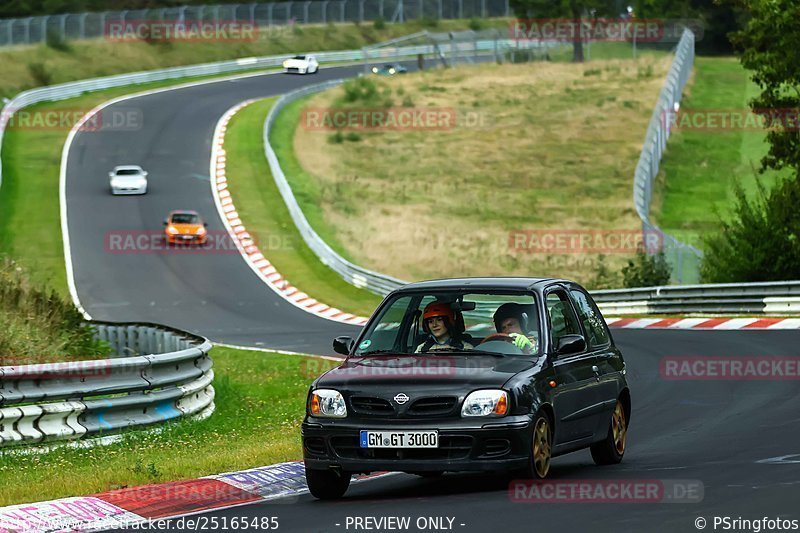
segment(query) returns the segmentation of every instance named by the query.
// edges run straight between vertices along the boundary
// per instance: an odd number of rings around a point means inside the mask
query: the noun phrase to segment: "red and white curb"
[[[678,329],[682,330],[689,329],[714,330],[765,330],[800,329],[800,318],[671,318],[619,318],[615,317],[605,319],[609,327],[617,329]]]
[[[31,533],[45,533],[61,531],[93,531],[123,527],[196,514],[216,509],[229,508],[251,503],[298,496],[307,492],[303,463],[297,461],[183,481],[119,489],[83,497],[73,497],[43,502],[18,505],[0,508],[0,532]],[[353,478],[353,483],[389,474],[381,473]]]
[[[317,316],[342,323],[361,325],[366,324],[367,318],[354,315],[329,306],[310,297],[289,283],[260,251],[254,239],[244,226],[235,207],[227,184],[226,169],[226,154],[224,148],[224,139],[228,123],[235,113],[257,100],[248,100],[229,109],[221,118],[217,124],[212,141],[212,150],[210,170],[212,192],[221,219],[244,259],[254,272],[271,288],[278,294],[293,305]]]

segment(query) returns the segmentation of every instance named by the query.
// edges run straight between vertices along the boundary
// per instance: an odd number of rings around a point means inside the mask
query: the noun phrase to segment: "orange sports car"
[[[205,244],[207,237],[207,225],[196,211],[186,210],[177,210],[171,212],[168,217],[164,222],[167,243],[171,245],[176,244]]]

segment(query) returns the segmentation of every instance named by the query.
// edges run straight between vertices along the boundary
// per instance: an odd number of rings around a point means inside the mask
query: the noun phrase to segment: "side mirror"
[[[207,228],[208,227],[208,223],[206,223],[204,222],[203,226]]]
[[[168,220],[164,220],[163,223],[164,226],[168,226]]]
[[[148,172],[147,171],[143,171],[143,176],[146,176],[144,177],[148,176]]]
[[[557,343],[556,350],[556,355],[562,355],[580,353],[586,350],[586,341],[582,335],[572,334],[570,335],[566,335],[560,338]]]
[[[344,355],[349,355],[355,343],[354,339],[348,336],[338,336],[333,341],[333,348],[335,352]]]

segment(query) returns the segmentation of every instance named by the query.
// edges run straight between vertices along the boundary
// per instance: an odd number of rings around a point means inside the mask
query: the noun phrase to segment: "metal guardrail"
[[[270,132],[278,114],[285,106],[303,97],[335,87],[343,83],[342,78],[310,86],[282,95],[271,109],[265,121],[263,131],[263,140],[265,152],[273,177],[295,225],[306,243],[322,262],[336,272],[347,282],[359,288],[365,288],[373,292],[384,295],[407,282],[369,270],[349,262],[332,249],[314,230],[308,222],[293,193],[286,177],[280,165],[276,154],[269,141]]]
[[[642,222],[643,238],[657,236],[668,262],[672,268],[673,279],[679,283],[691,283],[699,281],[699,262],[703,253],[695,247],[680,241],[662,230],[650,220],[650,208],[653,186],[659,171],[660,164],[671,130],[670,117],[674,116],[675,106],[680,103],[683,90],[691,74],[694,62],[694,49],[695,37],[691,30],[685,28],[676,49],[673,61],[650,120],[642,150],[635,172],[633,187],[633,201],[636,211]]]
[[[110,24],[128,24],[144,21],[190,24],[200,22],[216,24],[235,22],[259,27],[288,26],[295,24],[318,24],[373,21],[380,19],[390,22],[401,22],[414,19],[462,19],[512,16],[508,0],[317,0],[308,1],[181,6],[163,8],[85,13],[75,13],[8,19],[0,19],[0,46],[5,46],[46,42],[48,34],[63,39],[88,39],[108,36]]]
[[[603,313],[610,316],[616,314],[679,314],[698,313],[721,314],[800,314],[800,280],[780,282],[739,283],[650,287],[630,289],[592,291],[592,295]]]
[[[204,416],[214,411],[214,395],[212,362],[208,354],[212,346],[207,339],[161,326],[142,324],[119,324],[95,323],[97,338],[109,343],[116,353],[112,359],[53,363],[0,367],[0,447],[78,439],[117,432],[127,428],[146,426],[193,415]]]

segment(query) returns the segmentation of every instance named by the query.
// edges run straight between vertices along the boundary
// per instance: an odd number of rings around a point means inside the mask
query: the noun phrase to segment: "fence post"
[[[48,22],[50,17],[46,15],[46,16],[41,17],[40,21],[40,41],[42,42],[46,42],[46,38]]]
[[[420,18],[420,19],[424,17],[424,0],[419,0],[418,18]]]
[[[308,24],[309,20],[309,9],[311,3],[313,3],[309,0],[304,3],[304,18],[303,22]]]
[[[438,0],[438,4],[437,8],[438,14],[438,19],[440,19],[440,21],[443,17],[443,9],[442,0]]]
[[[324,0],[322,3],[322,22],[323,24],[327,24],[327,7],[329,3],[329,0]]]
[[[365,0],[359,0],[359,22],[364,22],[364,4]]]
[[[384,4],[385,0],[379,0],[379,18],[383,20],[384,18]]]
[[[255,12],[257,5],[258,4],[253,3],[249,5],[250,9],[249,14],[250,24],[255,27]]]
[[[290,1],[286,3],[286,24],[289,24],[292,17],[291,16],[291,11],[293,2],[291,1]]]
[[[458,17],[459,19],[463,19],[464,18],[463,11],[463,0],[458,0],[458,13],[459,13]]]
[[[28,18],[24,21],[26,22],[25,29],[25,36],[24,43],[26,44],[30,44],[30,27],[33,20],[32,16],[31,18]]]
[[[271,26],[273,25],[273,9],[274,3],[269,3],[268,6],[268,25]]]
[[[345,9],[346,1],[348,0],[342,0],[340,4],[340,22],[343,23],[345,22]]]
[[[66,39],[67,38],[66,31],[66,20],[69,15],[67,14],[62,14],[60,18],[60,30],[62,39]]]

